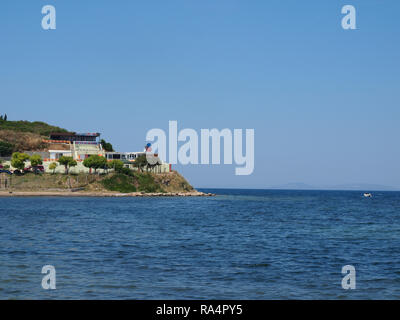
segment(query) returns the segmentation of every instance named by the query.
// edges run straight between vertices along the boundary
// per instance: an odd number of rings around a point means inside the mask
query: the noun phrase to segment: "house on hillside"
[[[73,157],[77,161],[82,161],[88,157],[92,155],[96,155],[104,156],[105,154],[99,141],[100,133],[51,133],[49,139],[43,141],[49,144],[48,153],[49,151],[49,158],[45,159],[45,161],[56,161],[62,156],[69,156]]]

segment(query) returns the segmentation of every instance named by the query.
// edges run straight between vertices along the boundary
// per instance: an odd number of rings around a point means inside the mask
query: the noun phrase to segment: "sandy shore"
[[[100,192],[87,192],[81,191],[77,192],[65,191],[42,191],[38,192],[18,191],[0,191],[0,197],[50,197],[54,196],[55,197],[199,197],[214,196],[215,194],[199,192],[197,191],[193,192],[181,193],[144,193],[140,192],[126,193]]]

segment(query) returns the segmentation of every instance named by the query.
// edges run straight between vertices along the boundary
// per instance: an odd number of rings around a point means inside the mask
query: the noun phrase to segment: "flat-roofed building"
[[[82,133],[60,132],[54,132],[49,135],[49,139],[44,141],[48,143],[50,157],[44,161],[51,161],[58,160],[62,156],[69,156],[73,157],[77,161],[82,161],[92,155],[97,155],[104,156],[104,151],[99,141],[100,133]]]
[[[71,150],[49,150],[49,159],[43,159],[46,161],[54,161],[59,159],[60,157],[65,156],[71,157],[72,155],[72,154]]]
[[[145,152],[106,152],[105,155],[106,159],[110,161],[113,160],[129,161],[133,161],[138,157],[141,155],[145,155]]]
[[[74,141],[71,145],[72,156],[73,156],[75,160],[83,160],[87,158],[92,155],[106,156],[105,155],[105,153],[100,143],[96,143],[80,141]]]
[[[98,143],[98,138],[100,137],[100,133],[81,133],[61,132],[53,132],[55,133],[50,133],[49,139],[50,141],[71,142],[79,141],[83,142],[87,142]]]

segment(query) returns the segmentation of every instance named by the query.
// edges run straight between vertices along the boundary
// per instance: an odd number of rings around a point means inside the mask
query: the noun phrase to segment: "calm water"
[[[0,198],[0,299],[206,299],[337,299],[400,298],[400,192],[375,192],[373,198],[363,198],[361,192],[316,191],[218,190],[206,190],[219,193],[215,198]],[[357,290],[343,290],[341,286],[341,267],[348,264],[354,265],[357,272]],[[42,290],[42,265],[54,265],[57,273],[57,290]]]

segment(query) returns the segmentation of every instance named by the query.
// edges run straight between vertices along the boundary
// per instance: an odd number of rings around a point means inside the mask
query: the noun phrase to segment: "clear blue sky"
[[[252,176],[234,176],[234,166],[176,166],[196,187],[249,187],[258,188],[294,182],[321,185],[356,183],[372,183],[400,187],[400,83],[399,79],[400,69],[400,2],[396,0],[306,0],[257,0],[81,1],[37,0],[17,1],[6,0],[0,2],[0,113],[6,112],[10,120],[41,120],[76,131],[98,131],[120,151],[134,151],[143,149],[146,131],[153,128],[168,129],[168,120],[177,120],[180,128],[255,128],[255,170]],[[44,32],[41,27],[41,7],[47,4],[55,5],[57,12],[57,30]],[[341,7],[350,3],[357,8],[357,30],[346,31],[341,28]]]

